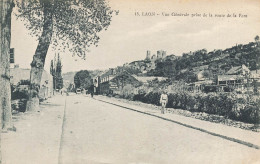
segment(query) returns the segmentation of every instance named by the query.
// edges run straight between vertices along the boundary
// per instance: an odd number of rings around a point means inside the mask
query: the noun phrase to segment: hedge
[[[180,92],[176,93],[172,93],[168,94],[168,101],[167,108],[179,108],[190,111],[195,112],[204,112],[210,114],[214,114],[226,117],[232,119],[255,124],[259,123],[260,117],[259,106],[260,108],[260,101],[258,100],[255,102],[248,102],[248,100],[241,98],[236,98],[229,96],[225,93],[215,94],[192,94],[188,92]],[[132,97],[132,100],[152,104],[159,106],[160,93],[156,92],[151,92],[147,93],[140,93]]]

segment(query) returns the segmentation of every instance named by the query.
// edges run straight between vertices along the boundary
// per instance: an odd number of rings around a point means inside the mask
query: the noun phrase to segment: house
[[[245,82],[245,77],[242,75],[219,75],[217,81],[217,85],[222,86],[228,86],[243,87],[243,85]]]
[[[41,82],[40,86],[40,90],[39,95],[40,99],[46,99],[52,96],[53,94],[53,80],[52,75],[51,75],[46,71],[44,70],[42,74]],[[15,67],[10,69],[10,74],[11,80],[10,78],[10,83],[15,86],[18,86],[18,83],[22,80],[29,80],[30,78],[30,69],[26,69],[20,68],[17,66]],[[28,89],[28,85],[26,86],[22,85],[23,89]]]
[[[228,75],[246,75],[250,73],[250,71],[248,67],[244,65],[239,66],[233,67],[224,74]]]
[[[250,71],[250,75],[249,79],[250,77],[250,82],[252,82],[252,86],[254,87],[253,90],[254,88],[254,92],[256,92],[260,91],[260,70],[252,70],[254,71]]]
[[[194,82],[189,84],[190,90],[193,91],[198,92],[204,90],[205,86],[213,86],[214,83],[213,80],[204,80],[206,79],[203,80]]]
[[[96,93],[101,94],[109,93],[113,87],[114,88],[115,88],[115,84],[109,81],[115,77],[115,73],[114,69],[109,69],[109,70],[105,72],[99,76],[94,79],[95,80],[94,82],[94,86],[96,86]],[[94,90],[95,92],[95,89]]]
[[[140,84],[140,82],[132,75],[126,71],[122,72],[118,74],[112,79],[111,78],[111,83],[112,81],[115,85],[116,84],[117,87],[115,88],[121,89],[128,84],[132,85],[133,86],[139,86]]]
[[[241,66],[233,67],[224,74],[226,75],[218,75],[217,80],[217,85],[221,87],[222,89],[227,86],[231,87],[232,88],[237,90],[242,91],[245,89],[245,84],[249,83],[250,71],[245,65],[243,65]]]
[[[250,78],[258,81],[259,83],[260,81],[260,70],[253,70],[251,71],[250,72]]]

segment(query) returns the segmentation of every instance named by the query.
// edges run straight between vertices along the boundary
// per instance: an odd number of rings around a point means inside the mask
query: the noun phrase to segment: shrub
[[[168,102],[166,107],[169,108],[174,108],[174,103],[173,105],[174,101],[174,97],[175,95],[171,93],[171,94],[168,95]]]
[[[216,87],[218,86],[206,86],[203,88],[203,92],[207,93],[212,92],[216,92],[218,88]]]
[[[252,104],[247,104],[243,110],[240,110],[240,120],[246,122],[250,123],[259,124],[260,120],[259,104],[259,100],[258,102],[256,102]]]
[[[206,113],[219,115],[228,118],[241,121],[251,123],[255,123],[253,124],[259,123],[260,119],[259,106],[260,108],[260,100],[255,100],[249,104],[250,99],[240,98],[233,96],[229,93],[224,93],[216,94],[218,93],[200,94],[194,94],[187,92],[177,92],[168,94],[168,101],[167,108],[180,108],[186,110],[200,112],[204,112]],[[140,93],[136,95],[132,95],[132,100],[157,105],[161,105],[159,104],[160,96],[160,92],[150,92],[146,94],[144,93]]]
[[[12,100],[11,103],[12,110],[18,111],[21,112],[25,112],[26,109],[27,99],[19,99],[17,100]]]
[[[160,105],[160,98],[161,94],[157,92],[154,93],[152,92],[149,93],[145,95],[145,100],[147,103],[157,105],[157,106]]]
[[[139,101],[143,102],[144,97],[145,93],[139,93],[141,94],[134,95],[133,98],[134,101]]]
[[[187,95],[186,98],[186,109],[190,111],[196,111],[197,110],[196,107],[196,101],[197,103],[196,97],[189,95]]]
[[[227,86],[223,88],[224,90],[224,92],[233,92],[234,90],[234,88]]]
[[[12,100],[23,99],[28,99],[28,91],[26,90],[17,90],[13,92],[12,91],[11,98]]]

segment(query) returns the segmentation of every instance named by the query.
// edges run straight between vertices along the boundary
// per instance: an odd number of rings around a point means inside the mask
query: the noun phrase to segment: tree
[[[259,37],[258,34],[255,38],[255,42],[256,42],[258,46],[259,44]]]
[[[160,76],[169,77],[173,77],[176,73],[175,66],[176,66],[174,61],[167,60],[163,62],[158,62],[154,71],[154,76]]]
[[[55,61],[51,60],[50,69],[50,74],[52,75],[53,81],[53,96],[55,92],[55,88],[56,90],[55,85],[56,87],[55,81],[55,75],[56,77],[55,73],[55,69],[54,62]]]
[[[135,78],[128,73],[129,72],[123,71],[125,72],[122,72],[112,79],[111,78],[111,82],[113,82],[117,84],[117,87],[122,89],[123,88],[128,84],[132,84],[131,85],[136,87],[141,85],[141,83]]]
[[[82,88],[87,89],[91,86],[92,82],[91,77],[88,71],[86,70],[82,70],[78,72],[77,72],[74,77],[74,80],[75,88]]]
[[[50,73],[53,77],[53,87],[54,91],[56,90],[57,89],[62,89],[63,87],[63,83],[62,70],[62,66],[60,56],[58,53],[58,58],[56,62],[56,53],[55,56],[53,60],[51,60],[50,71]],[[53,94],[54,93],[56,92],[53,92]]]
[[[191,71],[187,71],[183,73],[181,73],[178,75],[176,77],[177,80],[182,80],[188,83],[192,83],[198,81],[198,78],[196,74],[195,74]]]
[[[10,0],[1,0],[0,3],[0,34],[0,43],[1,41],[0,48],[0,54],[1,52],[0,59],[0,94],[1,92],[0,99],[0,144],[1,142],[1,138],[2,128],[7,129],[12,128],[12,124],[11,103],[11,95],[10,74],[10,51],[11,29],[11,15],[13,7],[13,2]],[[2,163],[1,148],[1,143],[0,146],[0,163]]]
[[[259,37],[258,34],[255,38],[255,41],[258,42],[259,41]]]
[[[47,53],[50,46],[59,51],[62,50],[67,50],[85,59],[85,52],[87,52],[89,46],[93,44],[97,46],[98,41],[100,39],[97,34],[103,29],[107,29],[110,24],[113,12],[106,2],[103,0],[36,0],[32,1],[24,0],[16,0],[18,8],[17,16],[23,20],[24,20],[26,26],[31,32],[31,34],[37,37],[39,41],[31,65],[31,69],[30,78],[31,82],[30,86],[29,99],[27,103],[27,110],[35,110],[39,104],[39,97],[40,83]]]
[[[1,54],[0,59],[0,90],[1,95],[0,96],[0,105],[1,109],[0,114],[0,121],[1,125],[0,129],[8,130],[13,128],[12,122],[11,105],[11,95],[10,74],[10,51],[11,29],[11,16],[12,10],[14,6],[13,2],[9,0],[1,0],[0,3],[1,3],[0,10],[1,17],[0,15],[1,20],[0,31],[1,42],[0,49]]]
[[[56,67],[56,87],[54,88],[61,89],[63,88],[63,84],[62,71],[62,67],[61,60],[59,55],[58,53],[58,57]]]

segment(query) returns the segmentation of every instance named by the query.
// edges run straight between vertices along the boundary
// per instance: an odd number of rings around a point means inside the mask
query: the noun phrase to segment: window
[[[14,63],[14,48],[11,48],[10,51],[10,63]]]
[[[226,85],[226,81],[219,81],[220,86],[221,85],[225,85],[224,84]]]

